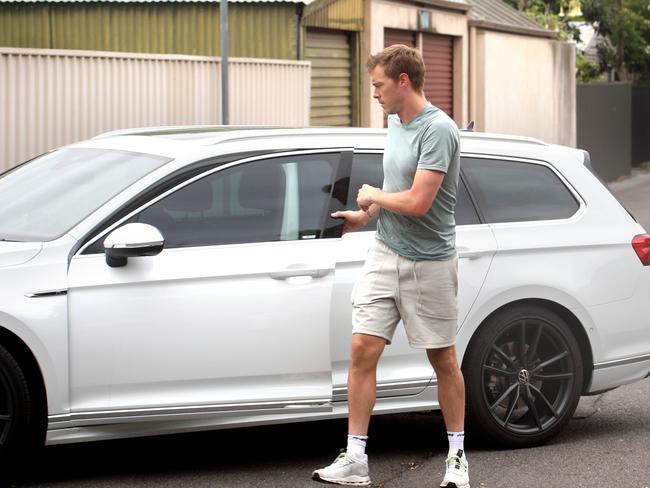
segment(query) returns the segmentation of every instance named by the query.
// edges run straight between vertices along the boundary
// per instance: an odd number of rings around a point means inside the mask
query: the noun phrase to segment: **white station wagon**
[[[346,416],[346,382],[351,336],[351,290],[374,238],[374,227],[341,236],[342,221],[330,218],[332,211],[355,207],[357,189],[364,183],[381,186],[384,131],[355,129],[286,129],[179,127],[115,132],[49,152],[0,176],[0,455],[8,458],[35,443],[55,444]],[[558,433],[572,415],[580,396],[600,392],[650,376],[650,237],[592,172],[586,152],[526,138],[464,132],[456,220],[460,272],[458,351],[467,382],[469,427],[502,445],[523,446],[543,443]],[[410,348],[400,328],[379,363],[376,414],[437,409],[436,378],[423,352]]]

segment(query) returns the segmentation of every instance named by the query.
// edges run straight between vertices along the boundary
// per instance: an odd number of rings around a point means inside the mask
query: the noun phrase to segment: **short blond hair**
[[[403,73],[407,74],[409,78],[414,91],[419,92],[423,89],[425,74],[425,66],[421,55],[418,50],[402,44],[395,44],[388,47],[376,54],[369,57],[366,64],[368,71],[372,71],[377,65],[381,65],[389,78],[395,81],[399,81],[399,76]]]

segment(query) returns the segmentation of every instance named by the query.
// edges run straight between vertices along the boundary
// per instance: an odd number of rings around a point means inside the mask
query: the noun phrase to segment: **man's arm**
[[[423,216],[430,209],[446,174],[440,171],[424,169],[420,169],[416,171],[412,187],[408,190],[395,193],[389,193],[368,185],[363,185],[358,194],[357,202],[363,210],[379,211],[371,208],[374,205],[385,208],[385,209],[398,214],[414,216]]]

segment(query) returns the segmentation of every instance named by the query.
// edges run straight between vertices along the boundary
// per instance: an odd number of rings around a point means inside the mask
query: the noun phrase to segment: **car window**
[[[479,224],[480,220],[475,208],[470,198],[464,182],[460,180],[458,181],[457,200],[455,208],[455,219],[456,225],[466,225]]]
[[[539,164],[469,157],[462,160],[461,166],[475,200],[487,223],[547,220],[568,218],[578,210],[579,204],[558,176],[547,166]]]
[[[25,241],[49,241],[60,237],[112,198],[146,175],[169,162],[170,158],[121,150],[86,148],[63,148],[43,155],[0,176],[0,240]]]
[[[165,238],[165,248],[320,238],[338,160],[339,154],[319,154],[272,158],[242,164],[221,170],[206,176],[180,189],[145,209],[131,220],[150,224],[158,228]]]
[[[367,184],[381,188],[383,185],[383,154],[379,153],[355,153],[351,173],[350,189],[346,208],[350,209],[354,209],[358,208],[356,201],[358,190],[363,184]],[[480,220],[478,215],[463,183],[459,181],[455,214],[456,224],[460,225],[479,224]],[[367,225],[363,230],[376,230],[376,218]]]
[[[356,202],[358,191],[364,183],[375,187],[382,188],[383,184],[383,165],[382,161],[383,157],[383,153],[355,153],[354,155],[350,178],[350,183],[346,208],[355,210],[359,208]],[[372,231],[376,230],[377,219],[373,219],[367,226],[362,229],[364,231]]]

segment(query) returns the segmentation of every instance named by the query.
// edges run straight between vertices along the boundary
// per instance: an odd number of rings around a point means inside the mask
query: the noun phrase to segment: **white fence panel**
[[[0,171],[56,147],[88,138],[105,131],[136,127],[193,124],[221,124],[220,76],[220,59],[215,57],[139,54],[85,51],[0,48]],[[229,58],[229,111],[231,124],[246,125],[309,126],[310,62],[299,61]]]
[[[294,126],[308,126],[310,106],[310,62],[300,61],[301,62],[276,60],[272,63],[259,59],[241,58],[236,62],[229,65],[229,90],[238,95],[230,97],[230,124],[250,124],[252,119],[257,123],[263,125]],[[300,68],[300,76],[297,75]]]

